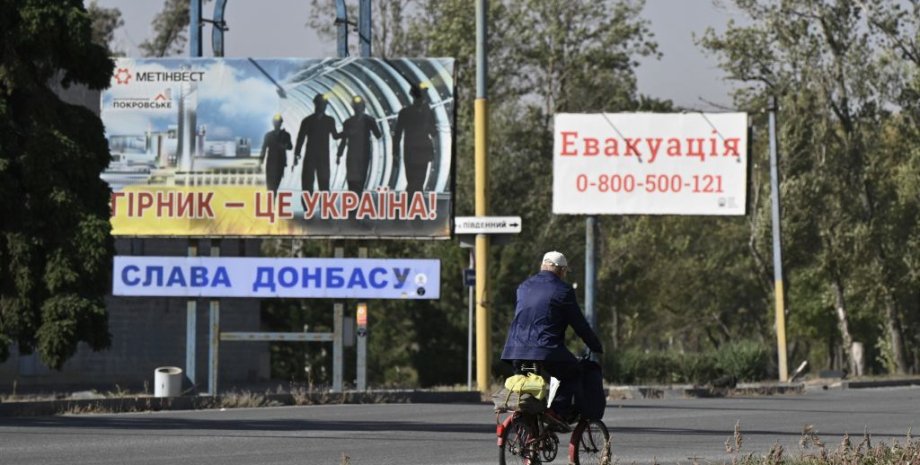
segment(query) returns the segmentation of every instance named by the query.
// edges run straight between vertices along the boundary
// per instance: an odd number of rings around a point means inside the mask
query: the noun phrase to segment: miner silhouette
[[[283,122],[282,116],[279,113],[273,116],[273,123],[274,129],[266,133],[264,137],[260,156],[261,166],[265,172],[267,189],[276,193],[281,181],[287,161],[287,150],[292,149],[291,135],[281,127]]]
[[[340,164],[340,160],[347,147],[346,172],[346,179],[348,186],[348,190],[355,192],[362,192],[366,183],[371,159],[371,133],[377,138],[381,138],[381,132],[374,118],[365,114],[365,103],[361,97],[355,96],[352,101],[353,116],[344,121],[342,134],[343,142],[339,144],[336,160],[336,164]]]
[[[334,119],[326,114],[327,100],[323,94],[317,94],[314,98],[314,112],[302,120],[298,133],[294,154],[295,158],[294,165],[300,158],[301,151],[306,141],[301,178],[301,190],[313,192],[315,178],[319,191],[328,191],[330,176],[330,137],[337,139],[341,138],[341,134],[337,131]]]
[[[393,150],[394,160],[400,160],[400,143],[405,135],[402,160],[407,183],[406,191],[411,192],[422,191],[434,154],[434,143],[436,135],[435,115],[428,105],[427,96],[427,87],[424,83],[410,88],[410,94],[413,98],[412,104],[400,110],[394,129]]]

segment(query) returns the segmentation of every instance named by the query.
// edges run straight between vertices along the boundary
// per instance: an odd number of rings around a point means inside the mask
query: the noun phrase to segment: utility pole
[[[202,15],[202,0],[191,0],[190,9],[190,25],[189,44],[191,57],[200,57],[203,55],[202,40],[202,32],[203,28]]]
[[[475,155],[475,214],[480,217],[488,215],[487,120],[487,18],[488,0],[476,0],[476,96],[474,109]],[[491,340],[491,327],[489,303],[488,266],[489,239],[487,234],[477,234],[475,247],[476,283],[477,383],[479,391],[485,393],[490,390]]]
[[[769,102],[769,134],[770,156],[772,228],[775,293],[775,323],[777,339],[779,382],[786,382],[788,378],[785,325],[784,294],[781,241],[780,202],[776,129],[776,122],[777,100],[775,96],[771,96]]]
[[[185,372],[193,387],[197,385],[196,355],[197,343],[197,299],[191,299],[187,301],[186,310],[186,353]],[[202,8],[202,0],[190,0],[189,44],[191,57],[202,57],[201,39],[202,33],[201,12]],[[198,238],[188,238],[187,256],[193,257],[198,255]],[[197,133],[193,129],[192,134]]]
[[[359,25],[358,29],[360,56],[367,58],[371,56],[372,32],[372,22],[371,17],[372,13],[371,6],[371,0],[360,0],[359,5],[359,17],[358,19]]]

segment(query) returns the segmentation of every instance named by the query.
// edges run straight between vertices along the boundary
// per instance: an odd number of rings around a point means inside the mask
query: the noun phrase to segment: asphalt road
[[[346,405],[79,416],[0,418],[0,464],[343,464],[343,453],[351,464],[497,464],[493,416],[488,405],[392,404],[388,405]],[[740,419],[744,453],[766,454],[776,441],[790,454],[796,454],[803,425],[812,424],[824,442],[835,448],[845,433],[851,433],[855,444],[867,427],[874,442],[902,440],[909,428],[920,434],[920,388],[877,389],[811,392],[806,395],[719,399],[637,400],[610,402],[604,418],[614,437],[614,453],[621,464],[654,462],[665,464],[731,461],[723,446]],[[554,463],[567,463],[562,455]]]

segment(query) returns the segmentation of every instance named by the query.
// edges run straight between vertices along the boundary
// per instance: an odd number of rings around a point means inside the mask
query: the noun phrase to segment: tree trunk
[[[619,342],[619,313],[617,307],[613,305],[612,310],[612,315],[611,336],[612,346],[610,350],[615,351],[619,348],[618,340]]]
[[[897,309],[896,303],[891,295],[887,295],[885,300],[886,302],[885,307],[886,327],[894,358],[896,365],[896,370],[897,374],[907,374],[907,362]]]
[[[833,283],[833,287],[835,298],[835,312],[837,317],[839,330],[841,334],[842,346],[844,352],[847,360],[848,372],[852,374],[856,372],[856,367],[852,355],[852,346],[853,340],[849,330],[848,319],[848,314],[846,309],[843,286],[839,279],[835,279]]]

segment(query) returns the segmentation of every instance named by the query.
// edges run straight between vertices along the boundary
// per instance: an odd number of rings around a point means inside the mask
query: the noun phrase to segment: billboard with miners
[[[113,190],[111,202],[113,234],[124,236],[298,236],[366,238],[449,237],[453,189],[454,92],[453,59],[373,59],[369,58],[313,59],[195,58],[145,59],[118,58],[110,89],[102,95],[102,116],[113,160],[102,175]]]

